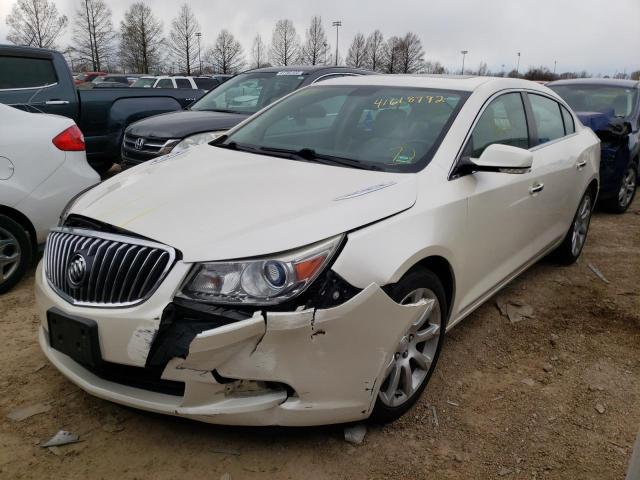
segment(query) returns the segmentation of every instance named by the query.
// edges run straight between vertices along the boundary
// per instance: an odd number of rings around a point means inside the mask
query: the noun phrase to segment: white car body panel
[[[8,178],[0,179],[0,205],[19,211],[27,217],[33,226],[39,243],[44,242],[49,229],[55,226],[61,212],[69,200],[78,193],[99,182],[99,175],[87,164],[85,151],[60,151],[52,142],[53,138],[74,124],[73,120],[55,115],[29,113],[4,105],[0,105],[0,116],[2,123],[0,130],[0,157],[13,164],[12,173]]]
[[[563,240],[584,191],[599,178],[599,139],[575,119],[576,133],[529,150],[533,156],[532,170],[520,174],[479,172],[455,178],[450,175],[479,113],[494,96],[514,90],[536,92],[564,102],[546,87],[520,80],[479,78],[455,79],[406,76],[378,76],[329,80],[327,84],[369,84],[452,89],[472,92],[427,167],[415,174],[386,173],[314,164],[203,146],[138,166],[107,181],[78,199],[70,213],[95,219],[179,249],[182,256],[153,295],[144,302],[129,308],[79,308],[64,301],[49,285],[41,265],[36,274],[36,293],[42,324],[40,343],[45,354],[65,376],[94,395],[130,406],[215,423],[254,425],[310,425],[360,420],[370,415],[387,364],[405,327],[427,310],[423,303],[402,306],[392,301],[380,287],[397,282],[409,269],[424,259],[437,257],[448,264],[453,276],[449,329],[490,296]],[[175,358],[166,365],[161,378],[185,382],[185,395],[178,397],[134,388],[101,379],[48,345],[46,312],[52,308],[97,322],[101,352],[106,361],[144,367],[165,306],[173,300],[194,262],[237,259],[272,254],[307,245],[344,232],[348,239],[330,268],[361,292],[336,308],[258,313],[249,319],[199,333],[191,343],[186,358]],[[281,382],[294,387],[296,396],[254,384],[261,382]],[[242,379],[239,386],[218,383],[211,374],[212,369],[229,378]],[[536,194],[529,189],[543,183],[545,188]]]

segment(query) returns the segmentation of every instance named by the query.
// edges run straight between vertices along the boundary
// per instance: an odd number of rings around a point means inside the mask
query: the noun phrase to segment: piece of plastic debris
[[[354,425],[350,426],[344,428],[344,437],[347,442],[358,445],[362,444],[366,435],[367,431],[366,425],[362,423],[359,423]]]
[[[439,427],[439,423],[437,414],[435,406],[432,405],[431,407],[433,415],[433,422],[436,428],[438,428]]]
[[[511,324],[516,323],[526,319],[530,319],[534,318],[534,312],[533,308],[529,305],[523,302],[517,301],[510,301],[506,306],[507,315]]]
[[[603,404],[597,403],[595,406],[595,410],[600,414],[604,414],[605,412],[605,408]]]
[[[601,280],[606,284],[610,284],[610,282],[597,267],[596,268],[593,264],[589,263],[588,266],[591,271]]]
[[[231,474],[227,472],[220,477],[220,480],[232,480]]]
[[[232,455],[237,456],[242,455],[240,451],[236,449],[224,448],[213,448],[211,452],[221,454],[228,455]]]
[[[448,399],[446,403],[453,406],[459,407],[459,404],[455,402],[449,400]]]
[[[78,435],[64,430],[60,430],[50,439],[45,443],[40,446],[45,447],[55,447],[69,444],[79,442],[80,440]]]
[[[39,403],[11,411],[7,416],[10,420],[17,421],[21,421],[35,415],[45,413],[51,409],[50,405],[43,403]]]

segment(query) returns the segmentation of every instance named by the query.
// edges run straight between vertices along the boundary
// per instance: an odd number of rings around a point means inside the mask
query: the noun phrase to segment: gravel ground
[[[342,427],[293,429],[220,427],[136,411],[88,396],[65,379],[46,362],[36,343],[37,320],[33,300],[33,272],[0,301],[0,390],[0,478],[84,478],[155,479],[195,478],[272,479],[430,478],[447,479],[622,479],[626,470],[640,420],[640,200],[623,216],[596,213],[584,254],[576,265],[561,268],[545,261],[536,265],[449,333],[435,375],[418,405],[399,421],[385,427],[370,425],[364,444],[357,447],[344,442]],[[61,428],[79,434],[82,442],[49,450],[38,446]],[[496,305],[508,302],[531,305],[534,316],[512,324]],[[11,411],[36,404],[46,411],[18,422],[6,418]],[[606,283],[588,267],[595,266],[610,283]]]

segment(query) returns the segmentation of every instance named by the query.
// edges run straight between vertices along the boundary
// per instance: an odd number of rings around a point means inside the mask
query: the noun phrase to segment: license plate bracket
[[[82,365],[95,368],[99,366],[102,361],[97,323],[93,320],[68,315],[54,308],[47,311],[47,316],[50,347],[69,356],[74,360]]]

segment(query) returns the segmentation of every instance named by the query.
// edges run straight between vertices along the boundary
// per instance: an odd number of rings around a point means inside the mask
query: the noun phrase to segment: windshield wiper
[[[239,144],[235,141],[231,141],[227,143],[223,143],[226,139],[226,135],[210,142],[210,145],[221,148],[224,148],[232,150],[259,153],[257,147],[252,147],[248,145],[243,144]]]
[[[380,167],[363,162],[359,160],[318,153],[313,149],[310,148],[294,149],[272,148],[266,147],[260,147],[260,151],[267,154],[287,155],[291,158],[297,159],[329,165],[336,165],[359,169],[382,171]]]

